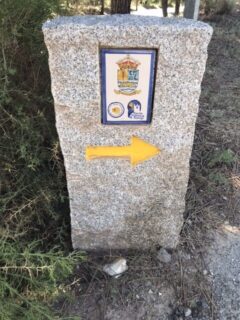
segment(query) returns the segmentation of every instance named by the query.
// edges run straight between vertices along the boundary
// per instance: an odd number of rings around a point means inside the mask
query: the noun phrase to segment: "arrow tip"
[[[160,151],[160,149],[159,149],[153,145],[135,136],[132,136],[131,141],[131,163],[132,165],[136,165],[157,155]]]

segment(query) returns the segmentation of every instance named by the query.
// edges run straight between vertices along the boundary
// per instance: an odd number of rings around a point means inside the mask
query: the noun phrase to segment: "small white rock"
[[[205,277],[208,273],[208,272],[205,268],[203,271],[203,275],[205,275]]]
[[[109,264],[105,264],[103,267],[103,271],[109,275],[117,278],[124,272],[127,270],[128,270],[127,261],[125,258],[119,258],[113,261],[113,262]]]
[[[186,308],[184,312],[185,317],[189,317],[192,313],[191,309],[190,308]]]
[[[147,292],[150,294],[153,294],[153,291],[151,289]]]
[[[162,248],[158,251],[157,256],[157,257],[159,261],[164,263],[168,263],[170,262],[172,257],[171,258],[171,254],[168,253],[166,249]]]

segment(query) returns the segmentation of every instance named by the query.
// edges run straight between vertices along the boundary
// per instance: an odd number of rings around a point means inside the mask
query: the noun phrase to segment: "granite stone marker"
[[[71,214],[72,238],[74,248],[94,250],[99,249],[124,249],[128,248],[143,249],[156,245],[172,248],[177,245],[183,221],[183,213],[185,206],[185,197],[189,175],[189,160],[191,155],[201,84],[207,57],[207,48],[213,29],[205,23],[184,19],[166,19],[129,15],[64,17],[48,21],[43,26],[44,37],[49,53],[49,62],[55,108],[57,129],[64,158],[70,202]]]

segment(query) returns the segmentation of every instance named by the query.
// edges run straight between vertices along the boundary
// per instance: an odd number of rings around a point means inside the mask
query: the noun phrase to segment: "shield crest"
[[[140,90],[137,90],[139,79],[139,71],[138,67],[140,64],[138,61],[130,57],[130,55],[127,55],[126,57],[117,62],[118,68],[117,72],[117,76],[118,90],[113,90],[118,94],[131,95],[135,94],[140,93]]]

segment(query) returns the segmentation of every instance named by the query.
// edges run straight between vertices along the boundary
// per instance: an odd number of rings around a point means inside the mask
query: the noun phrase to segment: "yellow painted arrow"
[[[89,160],[100,158],[111,157],[129,158],[132,165],[137,165],[137,164],[149,159],[157,154],[161,151],[156,147],[135,136],[132,136],[131,141],[131,145],[125,146],[88,146],[86,149],[86,159]]]

